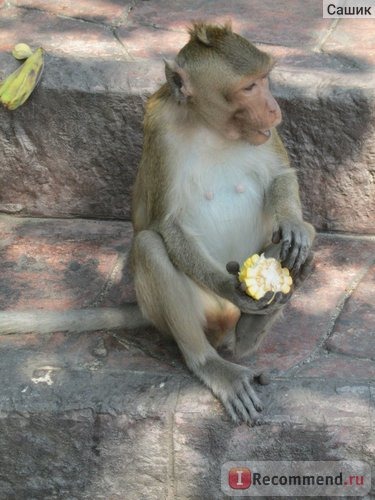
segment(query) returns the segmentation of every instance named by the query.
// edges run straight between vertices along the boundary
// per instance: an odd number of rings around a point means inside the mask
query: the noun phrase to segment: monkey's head
[[[217,26],[196,22],[189,31],[191,39],[180,51],[174,61],[166,61],[166,77],[172,94],[179,104],[188,108],[201,120],[231,140],[245,140],[255,145],[260,145],[267,141],[271,134],[270,129],[281,123],[281,111],[270,91],[268,76],[274,63],[270,55],[260,50],[245,39],[232,31],[229,25]]]

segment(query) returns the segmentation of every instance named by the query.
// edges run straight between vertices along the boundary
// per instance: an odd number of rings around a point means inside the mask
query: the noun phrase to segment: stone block
[[[372,380],[375,376],[375,364],[373,360],[352,357],[340,356],[332,354],[323,354],[316,359],[314,359],[307,363],[302,365],[299,369],[293,371],[295,377],[305,377],[318,378],[323,381],[331,379],[343,379],[363,381],[368,379]]]
[[[249,364],[255,371],[260,372],[264,370],[269,371],[275,375],[288,372],[292,367],[308,358],[324,341],[330,334],[333,324],[350,288],[367,269],[373,254],[375,242],[371,241],[364,241],[346,238],[337,238],[330,236],[318,235],[315,245],[315,257],[316,267],[312,275],[293,296],[290,302],[286,307],[283,316],[273,326]],[[353,308],[347,318],[353,324],[362,322],[357,316],[357,309]],[[346,329],[342,339],[344,343],[350,342],[350,335]],[[371,326],[364,335],[363,346],[371,333]],[[363,297],[359,307],[366,307],[367,299]],[[342,316],[338,317],[338,325]],[[332,371],[336,370],[332,365]]]
[[[337,26],[332,32],[323,45],[323,50],[328,52],[337,54],[345,58],[350,54],[351,57],[354,56],[361,62],[368,67],[373,67],[375,60],[375,51],[374,46],[375,42],[375,38],[372,19],[361,19],[360,22],[352,19],[341,19]]]
[[[375,316],[373,295],[370,290],[374,290],[375,280],[375,268],[371,267],[368,271],[353,293],[345,304],[342,312],[336,323],[332,334],[327,343],[327,348],[332,351],[360,358],[367,358],[375,361]]]
[[[131,229],[129,224],[113,221],[103,224],[93,220],[84,220],[80,221],[70,220],[57,224],[52,221],[41,221],[30,219],[20,219],[16,220],[5,217],[0,222],[0,231],[4,236],[6,244],[0,251],[2,258],[2,279],[0,285],[0,305],[2,309],[31,309],[35,308],[62,309],[88,307],[94,305],[103,292],[121,255],[125,254],[128,248]]]
[[[245,0],[236,1],[235,5],[229,3],[224,0],[200,2],[193,0],[179,1],[163,0],[152,0],[138,3],[129,15],[129,22],[165,30],[176,31],[185,31],[192,21],[200,20],[213,23],[224,23],[230,21],[235,29],[252,40],[273,45],[296,46],[313,46],[317,43],[322,32],[328,29],[333,21],[321,18],[321,6],[312,2],[304,4],[297,0],[288,1],[288,10],[280,3],[276,3],[271,0],[254,0],[250,3]],[[306,18],[311,21],[307,27]]]
[[[371,76],[364,77],[363,87],[359,89],[354,77],[349,86],[344,88],[343,76],[334,80],[333,75],[321,76],[316,82],[316,75],[301,74],[297,77],[280,69],[275,80],[276,92],[283,111],[284,120],[280,131],[290,156],[292,165],[297,169],[305,215],[316,227],[326,230],[336,230],[363,233],[374,233],[375,227],[372,214],[375,208],[374,185],[371,179],[375,155],[373,136],[375,132],[372,116],[374,105],[374,95],[370,87]]]
[[[115,37],[110,29],[97,23],[89,22],[83,22],[78,19],[58,16],[36,9],[23,9],[11,7],[1,11],[0,18],[0,52],[10,52],[15,44],[21,42],[28,43],[32,48],[43,47],[49,55],[64,55],[70,58],[80,57],[93,58],[110,58],[111,60],[122,59],[127,56],[124,48]],[[47,2],[56,6],[62,4],[53,2]],[[65,83],[69,82],[68,74]]]
[[[352,346],[350,325],[358,324],[366,340],[365,324],[356,317],[366,311],[371,274],[366,273],[374,254],[374,242],[368,239],[319,235],[316,241],[317,270],[292,298],[283,319],[274,326],[255,359],[242,361],[258,371],[271,371],[271,383],[267,386],[254,386],[265,406],[261,426],[233,425],[220,402],[187,370],[175,343],[152,329],[90,332],[73,335],[61,332],[44,335],[33,334],[0,336],[0,429],[1,465],[0,498],[15,499],[47,498],[101,499],[224,498],[220,490],[220,469],[225,462],[240,460],[329,460],[359,459],[373,464],[375,445],[373,435],[374,362],[370,358],[358,357]],[[28,219],[0,216],[1,253],[0,270],[3,279],[0,284],[2,308],[59,308],[67,312],[73,307],[120,305],[133,298],[132,279],[123,266],[131,235],[130,224],[126,222],[70,219]],[[327,339],[333,341],[338,334],[345,353],[326,351]],[[1,289],[6,277],[7,290]]]
[[[305,215],[318,229],[373,233],[374,187],[372,180],[374,160],[374,129],[372,120],[374,105],[374,75],[372,66],[353,50],[348,51],[342,37],[333,39],[331,20],[322,19],[317,5],[302,6],[296,0],[288,11],[272,2],[256,2],[258,17],[253,18],[248,2],[238,2],[235,9],[224,2],[188,3],[142,2],[135,5],[95,4],[90,17],[100,16],[100,22],[86,22],[88,3],[25,1],[18,4],[28,8],[6,6],[0,13],[0,79],[18,66],[9,54],[21,31],[24,39],[34,47],[41,45],[47,50],[45,71],[40,85],[26,105],[15,111],[0,110],[0,160],[1,170],[0,211],[19,215],[112,218],[129,219],[132,187],[142,147],[142,120],[144,99],[164,81],[162,57],[171,58],[187,40],[185,26],[194,16],[221,23],[230,15],[235,29],[275,55],[280,61],[273,74],[273,90],[282,107],[284,118],[280,131],[299,177]],[[350,37],[358,42],[353,25],[349,23]],[[70,14],[65,17],[61,14],[64,9]],[[321,40],[327,43],[322,52]],[[366,41],[372,35],[366,30]],[[280,30],[280,18],[284,27]]]
[[[110,24],[115,24],[123,22],[132,6],[133,2],[129,1],[113,2],[104,2],[101,0],[60,0],[57,2],[52,2],[48,0],[13,0],[12,4],[18,7],[29,9],[35,9],[51,13],[60,16],[80,19],[97,23]]]

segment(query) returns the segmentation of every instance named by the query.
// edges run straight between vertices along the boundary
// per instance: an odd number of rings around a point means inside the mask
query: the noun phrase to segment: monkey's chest
[[[229,175],[218,172],[217,176],[213,175],[206,178],[202,178],[200,183],[193,186],[185,209],[181,214],[183,226],[190,232],[212,257],[224,266],[228,261],[233,260],[241,262],[254,253],[260,251],[264,244],[269,231],[267,221],[264,215],[264,188],[256,177],[242,174],[234,175]]]

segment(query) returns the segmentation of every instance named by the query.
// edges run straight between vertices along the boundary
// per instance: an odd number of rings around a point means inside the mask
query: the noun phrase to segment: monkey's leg
[[[205,290],[200,289],[201,297],[204,307],[206,323],[204,328],[206,336],[213,347],[216,349],[221,345],[228,332],[233,331],[240,317],[241,313],[239,309],[233,304],[227,300],[220,297],[213,293],[211,295]]]
[[[258,411],[262,410],[262,405],[250,383],[253,379],[253,373],[247,368],[222,359],[208,341],[204,332],[204,328],[207,324],[205,307],[208,302],[203,299],[204,293],[200,287],[173,266],[169,259],[164,243],[160,235],[150,230],[140,232],[135,238],[133,244],[133,265],[135,273],[135,283],[137,298],[143,313],[147,317],[160,329],[168,332],[173,335],[181,350],[188,366],[196,376],[202,380],[222,402],[228,412],[234,421],[256,422],[259,418]]]
[[[260,316],[254,315],[242,314],[236,326],[235,339],[234,355],[239,358],[247,356],[254,353],[258,348],[260,344],[270,329],[272,325],[280,315],[282,309],[269,315]]]

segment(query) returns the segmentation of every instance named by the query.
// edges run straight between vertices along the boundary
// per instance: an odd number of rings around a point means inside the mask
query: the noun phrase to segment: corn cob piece
[[[245,261],[239,271],[239,281],[245,284],[245,291],[248,295],[257,300],[261,299],[267,292],[281,292],[285,294],[289,293],[292,283],[292,279],[287,268],[282,268],[280,262],[273,258],[267,258],[263,255],[254,254]]]

